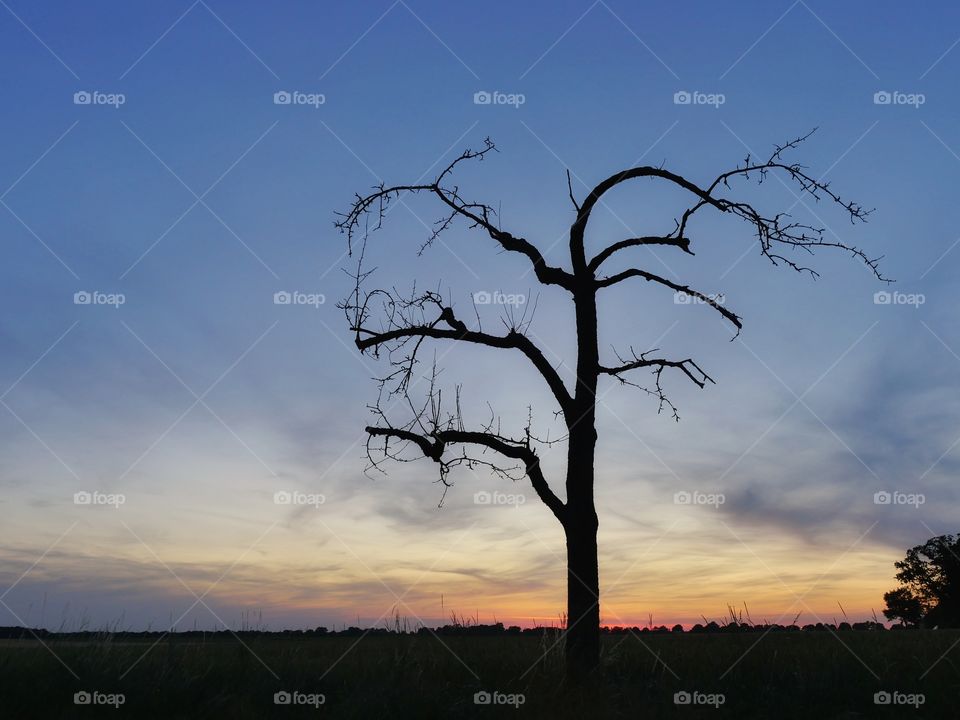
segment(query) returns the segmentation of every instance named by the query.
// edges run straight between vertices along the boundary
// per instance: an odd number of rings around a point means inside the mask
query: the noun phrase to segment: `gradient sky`
[[[635,250],[634,263],[724,297],[746,323],[740,339],[704,307],[676,305],[669,291],[636,282],[603,297],[602,345],[694,357],[718,382],[702,391],[673,376],[665,384],[683,419],[674,424],[645,394],[611,384],[602,388],[597,494],[600,518],[602,618],[608,624],[692,623],[746,603],[753,620],[810,621],[871,617],[905,548],[956,528],[960,359],[958,241],[960,7],[953,3],[844,2],[630,3],[619,0],[467,4],[413,0],[355,3],[301,2],[34,3],[4,0],[0,9],[0,70],[4,87],[0,289],[0,518],[0,626],[240,627],[245,616],[272,628],[375,623],[390,611],[434,625],[455,613],[511,623],[555,622],[565,606],[564,540],[558,524],[526,486],[462,470],[441,509],[435,466],[426,461],[364,476],[363,430],[381,366],[358,355],[336,302],[349,291],[345,242],[332,223],[356,193],[378,183],[415,181],[492,136],[501,152],[457,176],[465,193],[500,208],[503,226],[539,245],[552,263],[566,265],[564,235],[572,219],[564,169],[578,197],[612,172],[637,164],[660,164],[703,184],[752,153],[820,127],[794,157],[875,212],[867,225],[853,227],[836,208],[798,199],[780,183],[736,186],[745,198],[827,227],[827,236],[864,247],[903,293],[923,293],[922,306],[874,304],[880,283],[848,256],[824,251],[813,258],[819,281],[769,265],[745,226],[705,215],[693,229],[695,256]],[[572,361],[571,307],[561,291],[537,289],[522,258],[498,254],[487,239],[459,224],[421,258],[416,254],[439,210],[427,198],[396,206],[369,248],[380,284],[440,286],[463,309],[475,291],[521,293],[539,302],[531,332],[569,381]],[[445,384],[463,383],[470,418],[482,419],[488,402],[518,431],[531,404],[540,434],[559,434],[549,395],[519,357],[471,348],[444,355]],[[590,248],[631,235],[668,231],[684,197],[650,183],[621,188],[594,214]],[[719,508],[675,505],[674,493],[685,490],[724,494]],[[526,494],[519,508],[476,505],[475,491]],[[924,493],[921,507],[875,505],[882,490]],[[324,94],[320,107],[273,104],[278,90]],[[324,494],[321,507],[276,505],[275,491]],[[277,291],[324,294],[320,307],[274,305]],[[476,91],[523,93],[523,106],[473,104]],[[120,508],[75,505],[81,491],[124,494]],[[724,94],[721,107],[674,104],[677,91]],[[562,494],[563,446],[543,451],[549,479]],[[74,304],[80,291],[124,294],[122,307]],[[877,91],[924,94],[922,106],[874,104]],[[124,94],[122,106],[73,104],[81,91]],[[485,328],[497,327],[499,307],[482,307]]]

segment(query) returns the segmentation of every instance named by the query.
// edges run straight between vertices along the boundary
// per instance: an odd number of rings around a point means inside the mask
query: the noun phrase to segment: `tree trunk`
[[[572,682],[581,682],[599,663],[600,635],[598,554],[597,539],[598,520],[594,500],[594,462],[597,437],[596,426],[596,396],[598,373],[598,357],[596,299],[592,281],[575,293],[578,349],[577,380],[573,417],[568,419],[569,435],[566,484],[567,514],[564,524],[568,557],[568,610],[566,640],[567,679]]]
[[[568,679],[573,682],[581,682],[599,663],[600,642],[599,587],[597,543],[597,517],[591,505],[591,519],[577,509],[566,528],[566,537],[568,564],[568,612],[566,638],[566,662]]]

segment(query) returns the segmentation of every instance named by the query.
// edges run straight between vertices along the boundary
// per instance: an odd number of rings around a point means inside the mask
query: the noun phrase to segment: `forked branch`
[[[379,229],[391,202],[399,199],[406,193],[429,193],[439,199],[446,208],[446,214],[437,221],[433,231],[423,247],[427,247],[458,218],[466,220],[471,228],[480,228],[505,251],[518,253],[528,258],[539,281],[546,285],[555,284],[570,290],[573,286],[573,277],[562,269],[548,265],[540,250],[531,242],[499,228],[494,221],[497,214],[493,207],[484,203],[468,202],[462,197],[458,186],[448,184],[451,175],[459,164],[472,160],[482,161],[486,155],[496,149],[494,144],[488,137],[484,142],[484,149],[477,151],[467,149],[444,169],[432,183],[387,186],[380,183],[372,193],[363,196],[356,194],[354,203],[346,213],[338,213],[341,219],[335,223],[336,228],[347,235],[348,249],[352,252],[354,237],[362,228],[365,238],[367,231]],[[370,227],[371,216],[374,223]]]
[[[666,406],[670,408],[674,419],[679,420],[678,410],[666,395],[661,385],[661,377],[664,370],[670,368],[679,370],[692,382],[701,389],[708,383],[716,384],[714,380],[691,358],[680,360],[669,360],[664,358],[648,357],[657,350],[655,349],[637,355],[631,347],[631,357],[626,359],[618,355],[619,364],[611,367],[600,365],[599,373],[613,376],[623,384],[636,387],[655,397],[659,401],[658,414]],[[654,379],[654,385],[653,389],[626,379],[625,375],[630,371],[644,368],[651,368]]]
[[[531,446],[529,437],[521,441],[504,437],[491,432],[469,431],[457,429],[435,429],[427,433],[419,433],[403,428],[368,426],[366,430],[370,437],[384,437],[384,454],[390,456],[388,445],[391,438],[411,443],[419,448],[423,456],[432,459],[441,466],[441,478],[445,477],[452,463],[477,462],[465,456],[456,457],[452,460],[444,458],[451,445],[474,445],[491,450],[507,458],[520,461],[524,471],[541,501],[549,508],[561,523],[566,523],[566,507],[550,488],[541,470],[539,458]]]
[[[818,276],[817,271],[784,254],[783,250],[799,250],[812,254],[817,248],[832,248],[846,252],[866,265],[879,280],[888,281],[879,270],[880,257],[871,258],[857,246],[825,238],[826,228],[794,221],[788,213],[765,214],[749,203],[721,196],[717,190],[731,188],[731,181],[738,178],[756,180],[759,185],[776,173],[787,189],[795,195],[798,205],[806,197],[818,202],[823,198],[842,208],[851,223],[865,222],[872,211],[835,193],[829,182],[810,176],[803,165],[785,162],[782,156],[808,139],[814,131],[776,147],[766,160],[756,160],[749,155],[733,169],[722,173],[706,186],[700,186],[675,173],[649,166],[631,168],[611,176],[596,186],[582,204],[570,231],[570,246],[574,258],[583,256],[583,236],[590,214],[606,193],[629,180],[646,177],[664,179],[696,196],[697,201],[676,220],[674,232],[660,238],[651,237],[623,240],[601,250],[586,266],[595,272],[603,262],[621,250],[634,246],[655,244],[674,245],[691,254],[688,223],[695,213],[705,207],[736,216],[752,225],[760,247],[760,253],[775,265],[782,263],[796,271]]]
[[[402,301],[394,294],[380,290],[369,294],[358,308],[349,307],[356,345],[361,352],[369,352],[378,358],[381,347],[385,348],[394,364],[404,370],[399,377],[402,383],[399,389],[405,388],[410,379],[422,341],[426,338],[471,343],[499,349],[514,349],[520,351],[531,363],[547,384],[565,417],[572,418],[572,398],[558,372],[550,363],[540,348],[523,333],[524,325],[520,323],[508,328],[507,334],[499,335],[471,329],[456,316],[451,306],[444,304],[440,294],[429,292]],[[386,327],[375,330],[366,326],[369,315],[369,301],[378,297],[386,297]],[[397,354],[411,342],[413,347],[403,357]],[[431,314],[425,313],[424,308],[432,308]]]

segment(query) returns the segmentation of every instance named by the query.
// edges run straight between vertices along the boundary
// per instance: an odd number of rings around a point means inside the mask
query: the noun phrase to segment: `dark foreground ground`
[[[839,632],[629,635],[604,637],[604,664],[587,689],[564,688],[559,654],[544,637],[435,637],[431,635],[289,638],[254,637],[208,640],[167,637],[153,647],[154,640],[43,640],[0,640],[0,718],[14,718],[417,718],[817,718],[960,718],[960,631],[879,632]],[[275,692],[290,692],[291,704],[274,704]],[[74,694],[90,692],[90,705],[74,704]],[[675,693],[690,693],[690,704],[676,704]],[[888,692],[890,704],[876,704],[875,693]],[[476,693],[490,693],[490,704],[476,704]]]

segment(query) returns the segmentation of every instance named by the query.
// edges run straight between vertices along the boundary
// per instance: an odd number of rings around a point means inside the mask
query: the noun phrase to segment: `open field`
[[[563,688],[561,657],[549,638],[532,636],[477,637],[417,635],[371,635],[363,637],[280,638],[250,634],[238,639],[197,640],[168,636],[153,647],[152,642],[45,640],[49,650],[36,640],[0,641],[0,693],[3,718],[145,717],[150,718],[479,718],[502,717],[553,718],[820,718],[955,718],[960,704],[960,663],[952,646],[960,641],[960,631],[844,632],[831,632],[607,635],[604,639],[604,664],[589,689]],[[124,695],[122,706],[75,706],[74,693],[83,692]],[[675,692],[703,693],[697,700],[713,699],[714,705],[676,705]],[[314,705],[275,705],[275,692],[301,692],[297,699]],[[475,694],[486,691],[514,704],[475,704]],[[887,706],[874,704],[875,692],[904,693]],[[908,694],[923,694],[920,706],[902,704]]]

